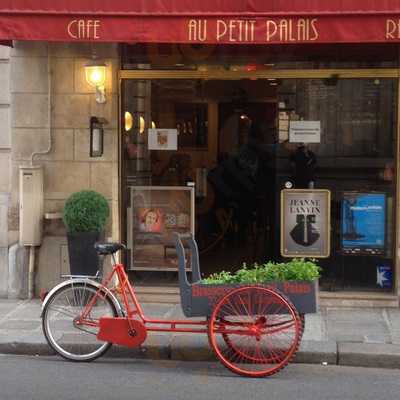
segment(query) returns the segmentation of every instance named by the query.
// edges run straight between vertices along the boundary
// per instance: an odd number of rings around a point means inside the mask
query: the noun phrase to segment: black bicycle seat
[[[96,251],[101,255],[113,254],[119,250],[124,249],[126,248],[124,244],[118,243],[95,243],[94,248],[95,246]]]

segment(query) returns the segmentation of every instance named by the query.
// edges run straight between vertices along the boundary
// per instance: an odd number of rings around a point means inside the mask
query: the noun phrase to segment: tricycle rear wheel
[[[302,326],[300,318],[295,308],[286,297],[274,289],[254,286],[236,288],[219,300],[213,310],[209,320],[208,331],[210,344],[217,357],[224,366],[237,374],[250,377],[261,377],[271,375],[284,368],[290,361],[299,347],[301,336]]]
[[[53,293],[47,302],[43,310],[42,319],[42,327],[44,335],[48,343],[53,350],[66,359],[73,361],[91,361],[103,355],[111,346],[111,344],[97,339],[97,335],[99,328],[99,321],[100,317],[117,317],[117,311],[112,301],[106,293],[99,292],[97,287],[84,283],[73,283],[62,287]],[[93,302],[88,313],[86,321],[91,324],[83,323],[79,323],[81,315],[90,302]]]

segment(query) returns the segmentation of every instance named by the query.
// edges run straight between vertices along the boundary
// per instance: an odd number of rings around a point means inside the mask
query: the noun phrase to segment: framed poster
[[[281,255],[284,257],[302,257],[325,258],[330,256],[330,191],[317,189],[286,189],[281,191]]]
[[[341,227],[340,248],[343,253],[348,254],[377,255],[383,255],[385,251],[386,239],[386,193],[364,192],[343,192],[341,200],[341,218],[340,223]]]
[[[195,198],[194,187],[186,186],[135,186],[130,188],[130,206],[128,210],[128,247],[130,251],[130,269],[135,270],[177,270],[177,260],[174,242],[172,236],[173,232],[194,234],[194,208]]]
[[[177,129],[148,129],[148,146],[149,150],[177,150]]]

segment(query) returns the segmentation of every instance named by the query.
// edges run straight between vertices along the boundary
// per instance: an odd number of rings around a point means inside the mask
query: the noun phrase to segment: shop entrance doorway
[[[218,267],[212,264],[220,265],[226,270],[234,270],[244,263],[264,262],[275,257],[271,235],[276,215],[275,203],[276,116],[277,104],[271,101],[258,102],[241,100],[218,103],[218,144],[217,163],[208,173],[208,180],[214,201],[208,213],[198,213],[197,238],[202,254],[204,269],[207,273],[214,272]]]

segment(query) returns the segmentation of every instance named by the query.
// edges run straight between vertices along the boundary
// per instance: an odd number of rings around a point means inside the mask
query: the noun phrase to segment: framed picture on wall
[[[286,189],[281,191],[281,255],[284,257],[302,257],[325,258],[329,257],[330,253],[330,217],[331,213],[330,194],[330,190],[318,189]]]
[[[128,248],[130,252],[130,270],[146,270],[177,271],[177,259],[172,234],[173,232],[194,234],[194,214],[195,194],[194,187],[186,186],[135,186],[130,188],[130,206],[128,210]]]
[[[340,230],[340,251],[345,254],[362,255],[383,255],[386,247],[386,205],[387,201],[385,193],[371,192],[350,192],[342,192],[340,205],[341,207]]]

